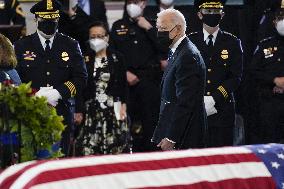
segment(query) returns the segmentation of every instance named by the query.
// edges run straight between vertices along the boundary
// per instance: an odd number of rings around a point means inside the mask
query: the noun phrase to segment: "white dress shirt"
[[[174,53],[179,45],[186,36],[187,35],[183,35],[171,48],[172,53]]]
[[[203,27],[204,40],[208,46],[208,44],[210,39],[209,40],[209,35],[210,35]],[[218,28],[212,35],[213,35],[212,41],[214,46],[219,30]]]
[[[37,33],[39,37],[41,44],[44,50],[45,50],[46,46],[46,45],[45,41],[48,40],[50,41],[49,46],[50,44],[50,49],[51,49],[53,44],[54,38],[54,36],[49,39],[45,39],[44,37],[40,35],[38,31],[37,32]]]

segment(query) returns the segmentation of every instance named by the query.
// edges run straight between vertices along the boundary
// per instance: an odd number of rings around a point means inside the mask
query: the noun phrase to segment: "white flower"
[[[107,95],[103,93],[98,94],[100,93],[98,93],[96,99],[97,97],[97,99],[99,103],[103,103],[107,101]]]
[[[100,107],[103,109],[106,109],[107,107],[104,103],[100,103]]]
[[[100,77],[102,81],[109,81],[110,77],[110,73],[103,73]]]

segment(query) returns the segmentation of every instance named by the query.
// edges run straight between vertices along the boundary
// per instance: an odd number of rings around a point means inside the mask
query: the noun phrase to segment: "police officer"
[[[251,75],[254,79],[255,96],[258,100],[258,115],[256,120],[260,120],[259,121],[255,128],[250,128],[251,143],[268,143],[273,142],[278,143],[283,142],[284,136],[284,72],[283,74],[284,66],[284,1],[278,1],[278,8],[275,13],[274,22],[274,26],[277,32],[276,34],[261,41],[258,46],[255,52],[251,66]]]
[[[143,10],[146,5],[146,0],[127,0],[126,13],[124,17],[113,24],[111,35],[112,44],[115,49],[125,56],[127,68],[127,79],[129,87],[129,93],[130,103],[128,104],[130,116],[134,121],[141,121],[142,123],[143,131],[142,144],[136,145],[136,141],[134,141],[134,150],[139,151],[150,151],[154,145],[150,142],[153,132],[158,120],[160,97],[159,87],[161,74],[160,71],[160,64],[158,56],[159,53],[157,48],[156,39],[156,29],[143,16]]]
[[[21,25],[25,25],[25,17],[21,7],[18,1],[16,0],[0,0],[0,25],[10,25],[11,23]]]
[[[35,94],[38,96],[43,96],[47,98],[48,103],[56,108],[58,114],[64,116],[64,124],[67,126],[62,135],[62,140],[61,145],[64,153],[68,156],[69,148],[69,141],[72,128],[72,115],[68,99],[79,93],[86,83],[87,75],[86,69],[78,42],[65,35],[56,32],[58,27],[59,13],[61,5],[55,0],[43,0],[33,6],[30,11],[35,15],[35,19],[37,26],[37,31],[33,34],[25,37],[15,43],[15,49],[18,61],[17,69],[23,82],[32,82],[32,87],[39,91]]]
[[[201,52],[201,54],[205,62],[207,69],[207,76],[205,94],[204,100],[206,111],[208,118],[208,147],[228,146],[233,144],[233,130],[235,126],[235,107],[234,92],[240,84],[242,71],[242,54],[243,54],[240,40],[231,34],[221,30],[218,26],[224,15],[223,9],[224,5],[224,1],[214,0],[195,0],[195,5],[198,10],[198,17],[203,23],[203,31],[190,34],[189,37]]]

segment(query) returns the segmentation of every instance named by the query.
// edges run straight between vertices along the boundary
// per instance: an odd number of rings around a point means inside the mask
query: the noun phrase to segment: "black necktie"
[[[210,35],[208,36],[209,40],[207,46],[210,48],[214,47],[213,46],[213,35]]]
[[[51,50],[50,45],[50,40],[46,40],[45,42],[46,46],[45,48],[45,52],[49,52]]]

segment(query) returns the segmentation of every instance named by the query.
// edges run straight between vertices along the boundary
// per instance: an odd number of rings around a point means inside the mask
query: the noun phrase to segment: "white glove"
[[[204,96],[205,109],[206,109],[207,116],[209,116],[217,113],[217,109],[215,107],[215,102],[212,96]]]
[[[34,96],[41,97],[42,97],[45,92],[49,90],[53,89],[52,85],[51,87],[40,87],[40,90],[34,94],[36,95]]]
[[[44,94],[47,99],[48,103],[53,106],[55,106],[53,107],[57,106],[59,98],[60,99],[62,99],[62,97],[59,92],[55,89],[50,89],[52,90],[47,90]]]
[[[50,88],[45,87],[47,88],[41,88],[36,94],[36,96],[40,96],[41,98],[41,96],[46,97],[49,104],[55,107],[57,106],[59,98],[60,99],[62,99],[62,97],[59,92],[55,89],[52,88],[54,87],[48,87]]]

